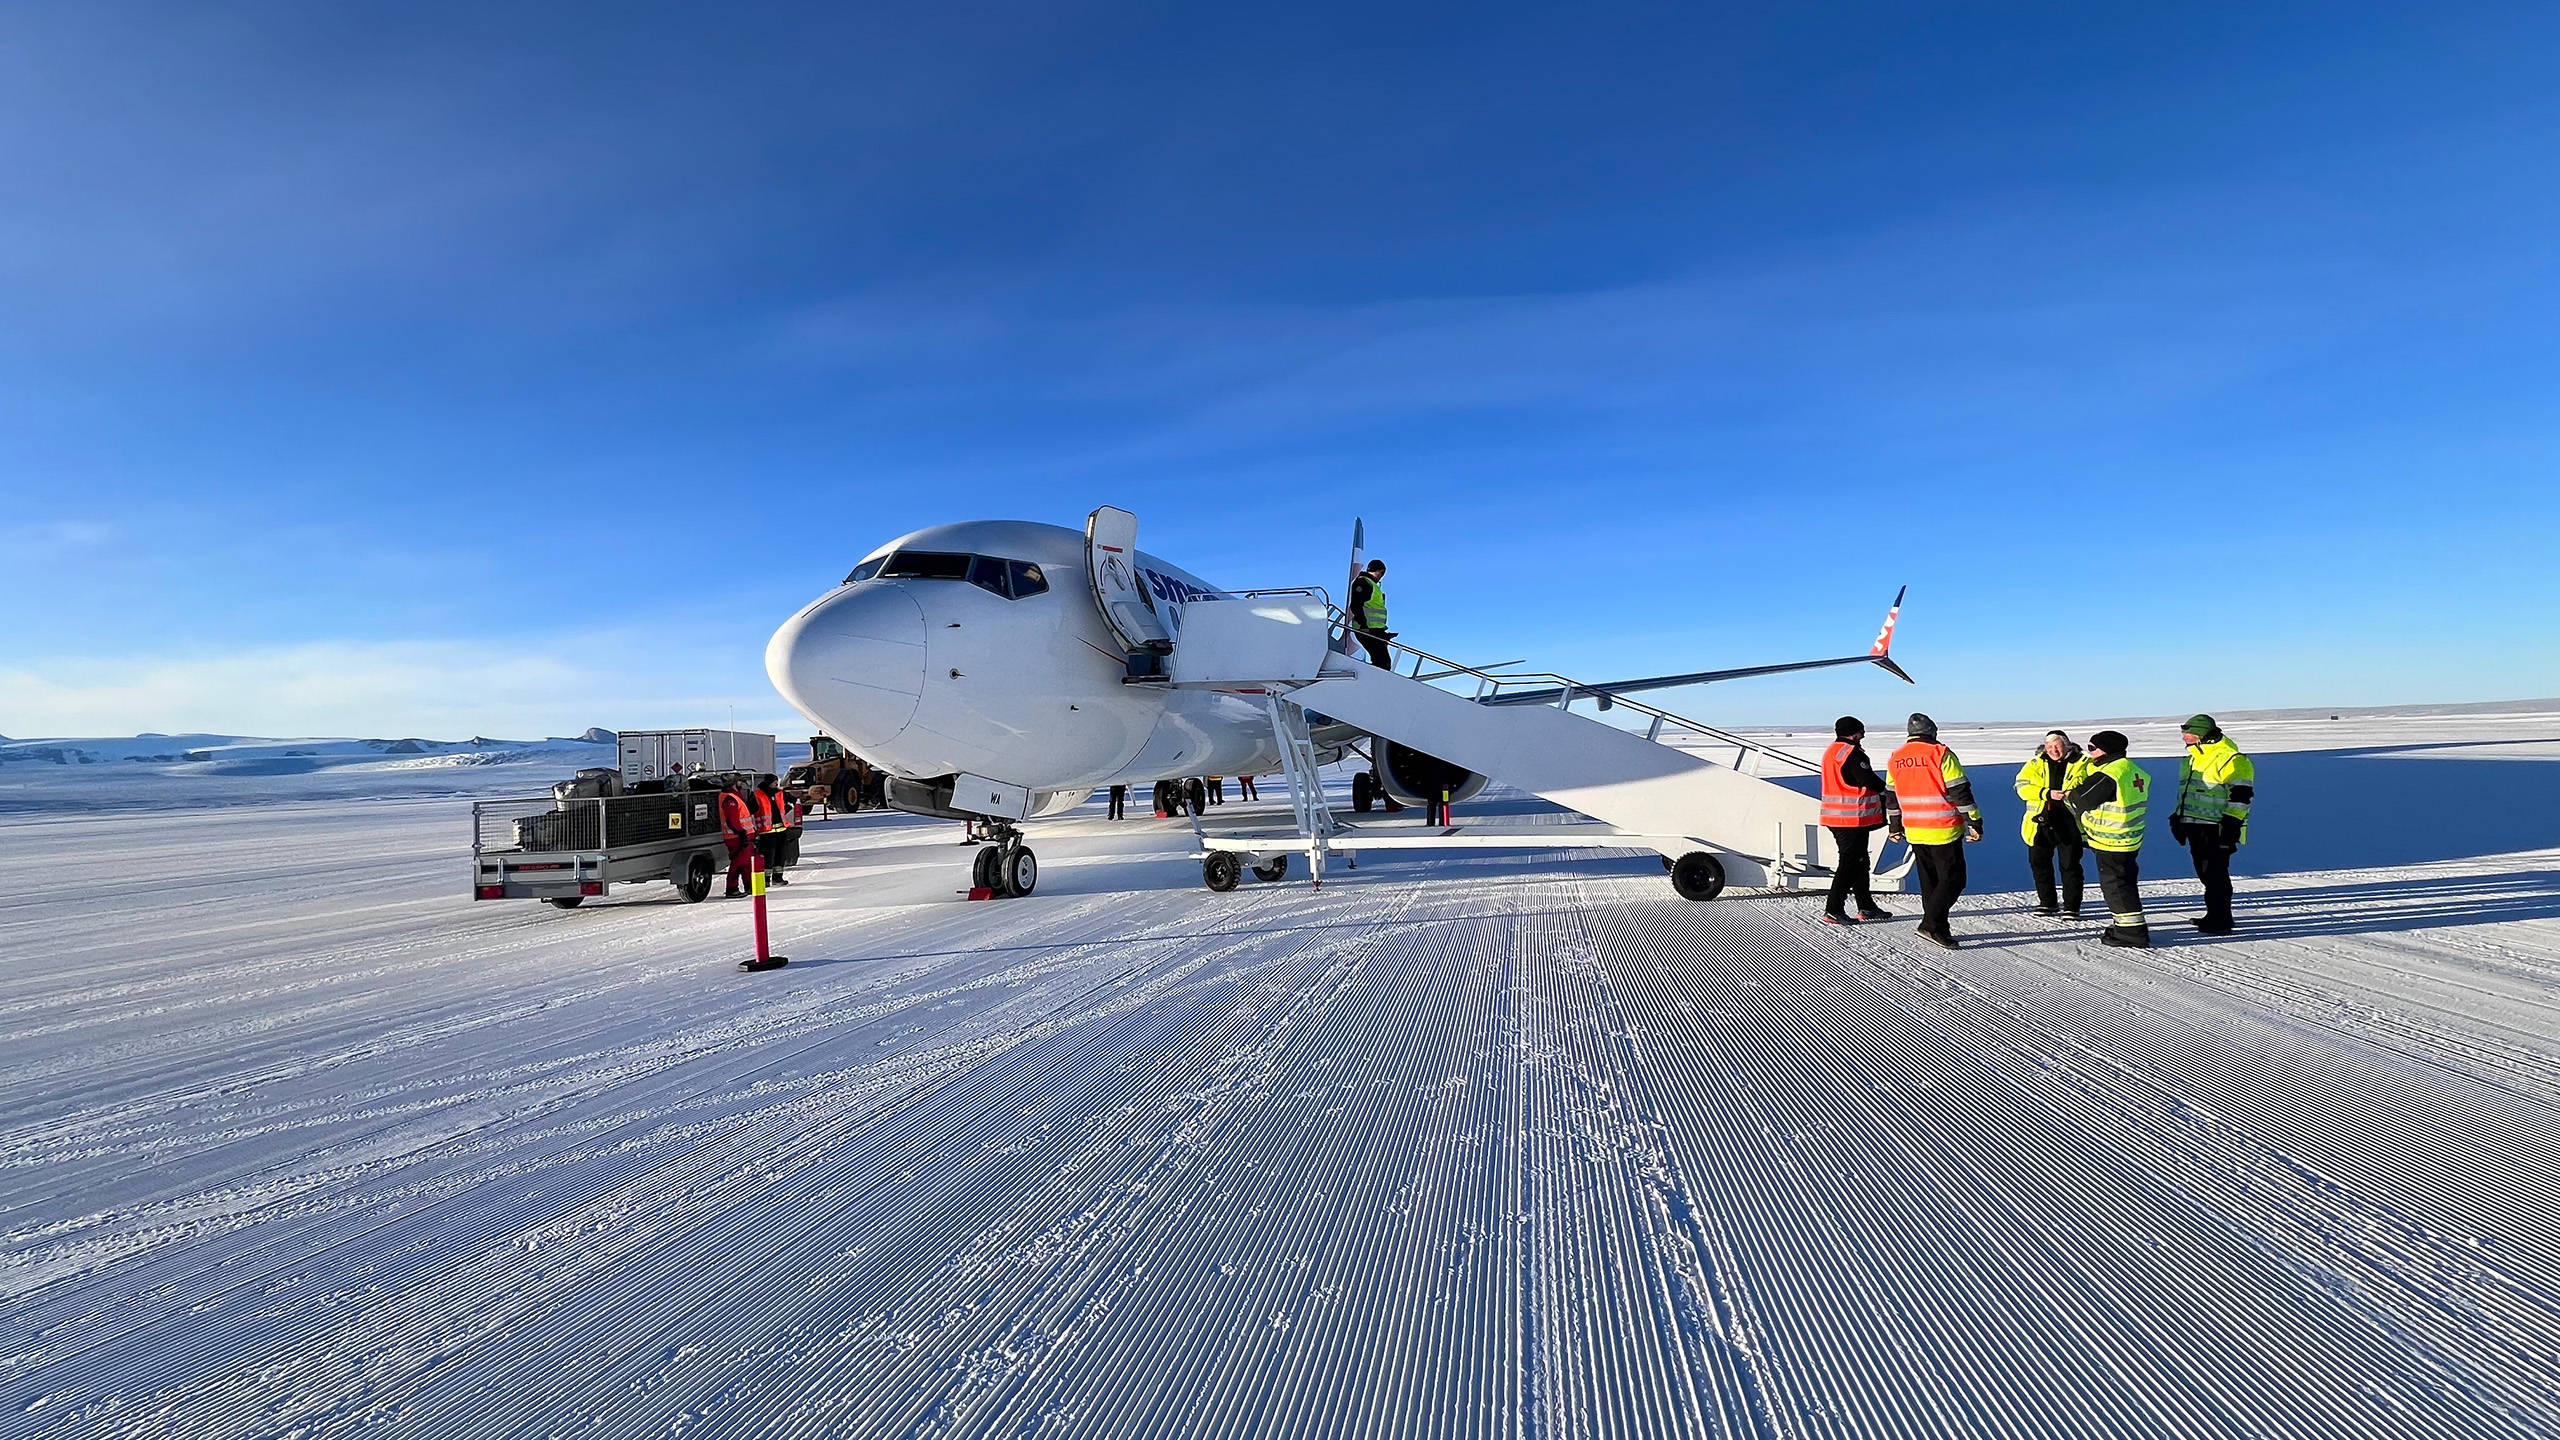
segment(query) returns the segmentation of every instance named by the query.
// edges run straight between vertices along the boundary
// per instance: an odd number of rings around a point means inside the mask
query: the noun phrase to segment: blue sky
[[[764,637],[882,538],[953,517],[1080,519],[1097,502],[1138,510],[1150,548],[1237,586],[1333,580],[1354,513],[1390,562],[1398,627],[1435,650],[1603,677],[1861,649],[1898,584],[1914,691],[1866,670],[1714,688],[1674,704],[1724,722],[1818,720],[1843,709],[2007,718],[2551,696],[2560,422],[2553,142],[2560,126],[2560,12],[2516,7],[1166,7],[132,6],[12,6],[0,106],[0,733],[542,733],[725,720],[801,732],[760,672]]]

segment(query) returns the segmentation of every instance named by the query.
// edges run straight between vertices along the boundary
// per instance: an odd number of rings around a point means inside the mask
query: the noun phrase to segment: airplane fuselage
[[[1261,774],[1280,768],[1277,746],[1261,706],[1250,698],[1125,681],[1128,656],[1102,617],[1089,587],[1082,533],[1033,522],[976,521],[927,528],[878,547],[840,585],[787,620],[769,642],[765,664],[778,691],[823,731],[875,766],[918,782],[963,772],[1029,788],[1053,811],[1102,786],[1213,774]],[[1184,605],[1216,602],[1223,592],[1157,557],[1139,552],[1135,572],[1168,625],[1178,629]]]

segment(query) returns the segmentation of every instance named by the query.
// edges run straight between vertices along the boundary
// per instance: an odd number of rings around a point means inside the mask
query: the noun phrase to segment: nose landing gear
[[[997,898],[1014,898],[1030,895],[1037,888],[1038,864],[1035,853],[1024,843],[1021,831],[1009,823],[999,820],[981,822],[993,844],[973,856],[972,887],[989,891]]]

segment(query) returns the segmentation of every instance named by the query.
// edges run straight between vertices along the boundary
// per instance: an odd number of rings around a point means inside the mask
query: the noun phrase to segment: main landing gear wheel
[[[1370,771],[1362,770],[1354,773],[1352,783],[1352,805],[1356,813],[1368,813],[1372,811],[1377,797],[1376,779]]]
[[[993,842],[972,857],[971,890],[984,890],[999,898],[1027,896],[1036,888],[1039,870],[1035,854],[1024,844],[1020,829],[1008,821],[991,819],[984,823],[983,841]]]
[[[1672,866],[1671,877],[1676,891],[1685,899],[1696,901],[1712,900],[1721,892],[1726,883],[1725,869],[1717,857],[1702,851],[1685,854]]]
[[[1014,845],[997,852],[996,872],[1001,882],[998,893],[1015,898],[1030,896],[1036,888],[1038,872],[1036,857],[1028,847]]]
[[[1288,875],[1290,856],[1282,854],[1252,868],[1257,879],[1267,882],[1275,882],[1283,880]]]
[[[1243,867],[1238,857],[1231,852],[1217,851],[1205,858],[1203,862],[1204,881],[1210,890],[1220,892],[1230,891],[1237,887]]]
[[[718,868],[709,854],[697,854],[689,858],[677,887],[680,898],[686,903],[699,903],[708,897]]]

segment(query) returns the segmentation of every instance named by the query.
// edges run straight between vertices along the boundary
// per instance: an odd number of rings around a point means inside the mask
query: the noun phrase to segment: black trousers
[[[1869,830],[1828,827],[1840,858],[1827,894],[1826,911],[1835,915],[1846,915],[1846,902],[1853,893],[1862,910],[1878,908],[1870,887],[1871,869],[1870,845],[1873,832]]]
[[[2138,852],[2123,852],[2093,849],[2100,887],[2110,911],[2110,929],[2147,934],[2148,929],[2139,892]]]
[[[1124,818],[1128,789],[1127,785],[1115,785],[1109,788],[1107,819],[1118,820]]]
[[[1358,630],[1354,633],[1367,652],[1373,664],[1381,668],[1393,668],[1392,656],[1387,641],[1382,633],[1365,630]]]
[[[2082,864],[2085,845],[2076,829],[2060,834],[2055,826],[2041,825],[2029,847],[2029,860],[2041,907],[2059,907],[2076,914],[2082,907],[2085,878]],[[2057,888],[2057,863],[2061,869]]]
[[[2214,926],[2231,925],[2233,891],[2230,868],[2233,851],[2224,843],[2218,827],[2199,831],[2190,829],[2188,843],[2196,876],[2202,884],[2206,921]]]
[[[1952,906],[1965,890],[1967,878],[1963,839],[1942,844],[1912,844],[1921,885],[1923,926],[1942,934],[1946,933]]]

